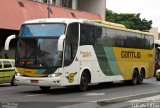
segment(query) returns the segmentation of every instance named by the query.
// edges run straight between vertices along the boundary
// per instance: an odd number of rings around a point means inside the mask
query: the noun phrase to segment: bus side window
[[[98,31],[95,31],[95,27],[90,25],[81,24],[80,33],[80,45],[94,45],[96,41],[96,33],[94,33]]]

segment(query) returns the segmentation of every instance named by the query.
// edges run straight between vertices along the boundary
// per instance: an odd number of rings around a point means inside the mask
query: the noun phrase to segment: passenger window
[[[11,68],[12,66],[10,62],[8,61],[3,61],[4,67],[5,68]]]
[[[94,27],[89,25],[85,25],[81,24],[80,33],[80,37],[81,41],[80,39],[80,45],[94,45],[95,44],[95,40],[93,40],[97,38],[93,35],[95,35],[94,31],[95,33],[94,28]]]

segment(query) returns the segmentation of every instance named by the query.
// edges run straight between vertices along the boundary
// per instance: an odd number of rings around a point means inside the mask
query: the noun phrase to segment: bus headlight
[[[21,76],[21,74],[17,72],[15,73],[17,76]]]
[[[62,75],[62,73],[56,73],[52,74],[49,74],[48,77],[58,77]]]

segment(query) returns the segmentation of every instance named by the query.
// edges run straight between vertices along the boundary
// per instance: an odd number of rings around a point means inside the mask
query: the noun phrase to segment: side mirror
[[[58,41],[58,46],[57,44],[58,48],[57,47],[58,51],[63,51],[63,44],[66,37],[65,35],[61,35]]]
[[[11,40],[16,38],[16,35],[11,35],[6,39],[5,44],[4,50],[9,50],[9,45]]]

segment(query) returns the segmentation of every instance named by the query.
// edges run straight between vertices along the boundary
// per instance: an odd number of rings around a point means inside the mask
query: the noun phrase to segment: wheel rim
[[[142,72],[140,75],[140,83],[144,82],[143,81],[144,76]]]
[[[136,85],[137,83],[137,74],[135,72],[133,79],[133,84]]]

